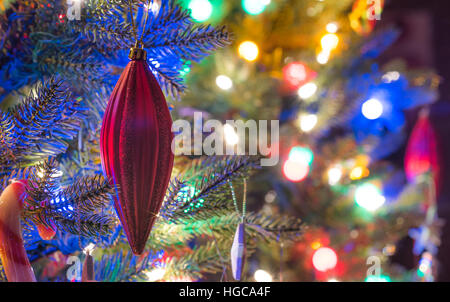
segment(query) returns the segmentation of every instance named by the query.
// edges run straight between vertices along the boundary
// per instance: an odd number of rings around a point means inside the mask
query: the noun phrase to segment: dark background
[[[410,68],[432,68],[441,78],[439,91],[440,95],[438,102],[431,106],[430,119],[437,133],[442,162],[441,189],[437,197],[439,217],[449,222],[442,227],[441,244],[439,248],[438,257],[439,266],[437,281],[450,282],[450,155],[450,133],[450,5],[450,1],[446,0],[386,0],[385,9],[378,26],[384,26],[395,25],[401,29],[402,33],[399,39],[388,51],[385,59],[400,57],[405,59]],[[393,260],[407,267],[415,266],[416,262],[412,253],[412,239],[406,238],[400,242],[397,254]],[[411,112],[408,116],[408,129],[411,130],[417,117],[417,112]],[[404,148],[395,155],[395,160],[401,164],[404,157]]]

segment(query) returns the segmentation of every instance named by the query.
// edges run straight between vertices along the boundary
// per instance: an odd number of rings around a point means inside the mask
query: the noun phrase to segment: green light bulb
[[[242,0],[242,5],[245,12],[251,15],[257,15],[263,12],[268,4],[270,3],[270,0]]]
[[[211,3],[207,0],[191,0],[189,3],[188,8],[191,9],[191,16],[194,20],[198,22],[202,22],[205,21],[211,17],[213,11],[213,7]]]

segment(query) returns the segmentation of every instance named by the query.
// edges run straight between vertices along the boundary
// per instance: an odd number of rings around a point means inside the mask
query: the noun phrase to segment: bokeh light
[[[293,182],[299,182],[305,179],[307,176],[309,172],[309,166],[307,163],[295,161],[288,159],[284,164],[283,169],[283,173],[285,177],[289,180]]]
[[[311,82],[309,83],[308,83],[299,88],[298,93],[299,97],[303,99],[307,99],[311,97],[316,93],[317,89],[318,88],[316,84],[312,82]]]
[[[367,119],[372,120],[379,118],[382,115],[383,111],[383,106],[381,102],[379,100],[375,98],[371,98],[363,103],[362,108],[362,113]]]
[[[233,84],[232,80],[228,76],[222,75],[218,75],[216,79],[216,84],[220,89],[224,90],[228,90],[232,88]]]
[[[314,155],[312,151],[308,148],[297,146],[296,146],[292,148],[291,149],[289,153],[289,160],[291,161],[303,163],[309,165],[311,165],[314,159]]]
[[[259,53],[259,49],[257,45],[253,42],[251,41],[245,41],[240,44],[238,50],[240,56],[246,60],[251,62],[256,60],[258,57]]]
[[[304,132],[309,132],[314,128],[317,123],[318,117],[317,119],[317,115],[313,114],[308,114],[304,115],[301,115],[300,118],[300,129]]]
[[[213,7],[209,0],[191,0],[189,3],[188,8],[191,9],[191,16],[194,20],[198,22],[202,22],[208,20],[211,16],[213,11]]]
[[[321,272],[323,272],[327,271],[336,267],[338,259],[337,256],[336,252],[332,249],[328,247],[321,247],[314,252],[312,260],[313,261],[313,265],[315,269]]]
[[[260,269],[257,269],[254,274],[254,278],[256,282],[272,282],[273,278],[272,277],[269,273],[264,270]]]
[[[333,50],[338,47],[339,39],[337,35],[333,33],[327,33],[329,34],[325,34],[321,39],[321,45],[323,50],[329,50],[327,51]]]
[[[242,6],[244,10],[247,14],[253,15],[257,15],[263,12],[268,4],[270,4],[271,0],[242,0]]]
[[[374,211],[381,207],[385,202],[385,197],[381,194],[381,190],[378,187],[371,183],[365,183],[359,186],[358,186],[355,192],[354,198],[356,203],[360,206],[369,211]]]

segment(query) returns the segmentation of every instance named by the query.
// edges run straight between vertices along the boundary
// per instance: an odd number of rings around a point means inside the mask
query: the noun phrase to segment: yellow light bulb
[[[256,60],[258,57],[259,53],[259,49],[257,45],[254,42],[250,41],[245,41],[240,44],[238,48],[239,55],[246,60],[251,62]]]
[[[350,173],[350,179],[353,180],[358,180],[369,175],[369,170],[366,168],[362,166],[357,166],[353,168]]]
[[[336,33],[338,29],[338,25],[334,22],[331,22],[326,25],[326,30],[330,33]]]
[[[339,40],[338,36],[336,34],[332,33],[327,33],[329,34],[325,34],[321,39],[321,43],[322,49],[327,50],[329,51],[334,49],[338,46]]]
[[[319,249],[321,247],[321,243],[317,241],[316,241],[312,243],[311,246],[312,249],[315,250]]]

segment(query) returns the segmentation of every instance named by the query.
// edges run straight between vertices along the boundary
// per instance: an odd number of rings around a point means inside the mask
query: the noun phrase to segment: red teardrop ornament
[[[118,188],[114,197],[114,205],[134,254],[139,255],[143,252],[145,245],[162,204],[164,196],[168,186],[173,165],[174,156],[171,150],[171,143],[173,136],[171,131],[172,121],[166,100],[156,79],[150,70],[145,58],[145,52],[141,49],[132,48],[130,54],[130,61],[124,70],[111,95],[104,115],[101,132],[100,143],[102,166],[105,173],[108,177]]]
[[[436,190],[438,189],[440,178],[438,142],[436,134],[430,122],[428,110],[424,110],[420,112],[418,120],[415,125],[409,139],[405,155],[405,172],[408,180],[413,181],[418,175],[432,171]]]

